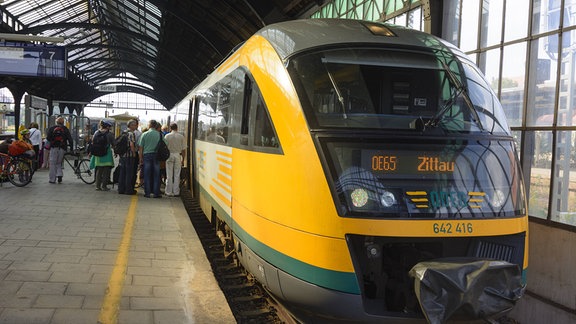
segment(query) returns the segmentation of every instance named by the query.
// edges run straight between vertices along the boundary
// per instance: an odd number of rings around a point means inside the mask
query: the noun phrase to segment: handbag
[[[156,157],[158,161],[166,161],[170,156],[170,152],[166,144],[163,139],[163,135],[161,133],[160,135],[160,139],[157,145],[156,150]]]

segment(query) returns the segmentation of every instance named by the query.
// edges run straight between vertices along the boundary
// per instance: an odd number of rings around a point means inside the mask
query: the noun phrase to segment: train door
[[[192,166],[193,160],[191,147],[193,144],[191,140],[191,132],[193,128],[192,117],[193,119],[193,98],[187,98],[185,104],[178,107],[176,115],[174,117],[174,121],[178,124],[179,130],[184,137],[186,144],[185,153],[183,157],[183,166],[186,167],[182,169],[181,178],[181,185],[186,187],[187,189],[192,190],[193,171]],[[185,119],[181,117],[185,115]]]
[[[190,99],[190,111],[188,123],[188,141],[189,145],[187,149],[188,150],[187,155],[189,157],[188,162],[190,173],[190,177],[189,181],[192,194],[194,198],[199,199],[199,182],[195,179],[198,173],[196,159],[195,139],[196,139],[197,132],[199,104],[200,101],[198,97],[195,96]]]

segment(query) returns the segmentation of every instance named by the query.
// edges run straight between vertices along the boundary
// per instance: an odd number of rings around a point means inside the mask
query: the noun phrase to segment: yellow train
[[[243,43],[175,107],[178,122],[185,125],[189,142],[192,191],[232,255],[302,322],[411,322],[482,319],[498,316],[510,310],[524,291],[528,259],[527,209],[522,178],[513,140],[500,103],[474,64],[455,47],[429,34],[386,24],[353,20],[321,19],[290,21],[267,26]]]

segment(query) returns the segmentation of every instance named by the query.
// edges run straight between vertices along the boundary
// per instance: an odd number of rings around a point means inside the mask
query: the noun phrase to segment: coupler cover
[[[496,260],[460,259],[439,259],[430,261],[417,263],[408,274],[415,279],[415,292],[421,308],[428,322],[434,324],[444,323],[453,316],[455,320],[459,318],[466,319],[489,319],[495,316],[503,314],[511,310],[515,304],[523,295],[526,287],[523,283],[521,270],[518,265]]]

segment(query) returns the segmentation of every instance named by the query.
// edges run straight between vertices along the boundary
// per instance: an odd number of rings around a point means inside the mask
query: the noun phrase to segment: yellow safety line
[[[118,320],[119,306],[122,295],[122,290],[125,279],[132,233],[136,214],[136,207],[138,199],[138,195],[133,195],[131,201],[130,207],[126,216],[125,224],[122,237],[116,258],[115,264],[109,279],[108,284],[98,319],[98,323],[103,324],[116,324]]]

